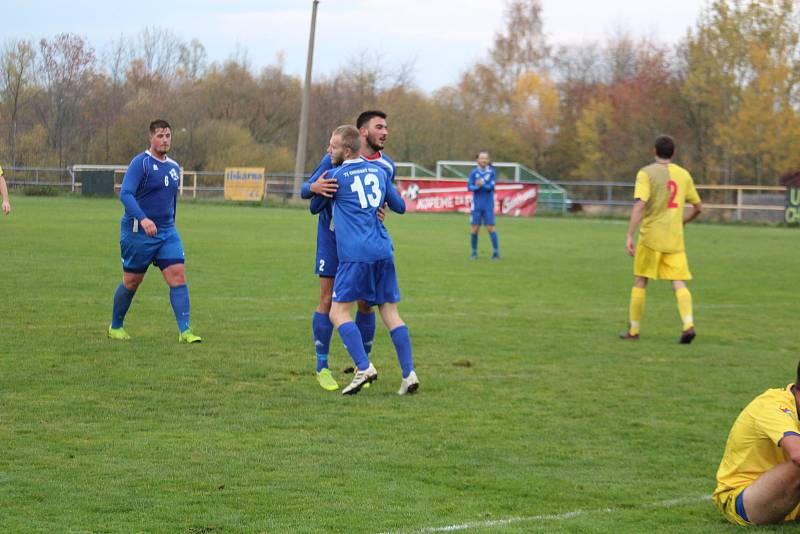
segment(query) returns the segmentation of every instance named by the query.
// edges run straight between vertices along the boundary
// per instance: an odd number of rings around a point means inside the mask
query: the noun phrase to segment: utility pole
[[[320,0],[313,0],[312,5],[312,14],[308,50],[306,69],[301,107],[301,111],[294,178],[293,196],[298,200],[300,197],[300,191],[304,178],[304,174],[308,127],[308,111],[310,96],[311,79],[316,21],[317,7]]]

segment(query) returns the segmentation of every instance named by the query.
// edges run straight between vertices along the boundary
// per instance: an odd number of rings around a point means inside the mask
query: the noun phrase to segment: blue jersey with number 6
[[[123,179],[120,194],[120,199],[126,209],[120,222],[122,229],[134,227],[134,219],[140,221],[146,218],[151,219],[156,225],[159,232],[174,227],[176,200],[180,179],[180,167],[178,163],[168,157],[163,161],[153,156],[148,150],[136,156],[131,162]]]
[[[377,211],[386,201],[394,212],[402,213],[405,211],[405,203],[392,184],[390,178],[382,166],[358,158],[346,161],[339,167],[333,170],[331,176],[337,179],[338,189],[334,195],[333,210],[333,222],[336,234],[337,250],[340,262],[372,262],[393,257],[393,244],[388,232],[377,216]]]

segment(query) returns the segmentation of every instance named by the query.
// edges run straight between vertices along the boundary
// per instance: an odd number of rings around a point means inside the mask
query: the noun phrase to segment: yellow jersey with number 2
[[[674,253],[684,251],[683,225],[684,206],[687,201],[692,204],[700,204],[700,198],[696,190],[691,176],[688,171],[675,164],[654,163],[641,169],[637,174],[635,187],[634,198],[644,201],[646,205],[645,215],[639,231],[639,242],[649,248],[662,253]]]

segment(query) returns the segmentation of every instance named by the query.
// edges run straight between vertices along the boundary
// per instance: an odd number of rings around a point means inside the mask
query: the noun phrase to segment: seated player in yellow
[[[683,229],[684,225],[695,219],[702,211],[702,204],[689,172],[671,161],[675,152],[675,142],[670,136],[659,136],[654,143],[655,162],[641,169],[637,174],[634,195],[635,201],[627,234],[626,249],[629,255],[634,257],[634,286],[631,293],[628,330],[620,334],[621,339],[639,339],[640,323],[644,313],[646,289],[649,278],[670,280],[675,293],[683,325],[680,343],[689,344],[695,337],[691,295],[685,282],[692,279],[685,252]],[[638,242],[634,247],[633,235],[640,223]],[[684,213],[685,202],[692,204],[692,211]]]
[[[800,421],[798,417],[800,378],[800,363],[795,381],[781,389],[769,389],[757,397],[744,408],[735,421],[728,437],[724,453],[716,476],[717,484],[712,499],[726,519],[737,525],[765,525],[797,520],[800,509]]]

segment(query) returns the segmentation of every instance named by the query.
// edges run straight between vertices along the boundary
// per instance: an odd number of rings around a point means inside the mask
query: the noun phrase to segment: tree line
[[[391,136],[386,150],[396,161],[411,161],[430,168],[440,159],[471,159],[479,149],[490,149],[494,160],[521,162],[556,180],[632,181],[634,171],[650,160],[650,142],[660,133],[671,133],[679,142],[678,160],[693,172],[699,182],[712,184],[775,183],[781,174],[800,168],[800,83],[800,11],[793,0],[709,0],[698,19],[679,42],[671,44],[618,31],[602,41],[555,47],[546,37],[540,0],[511,0],[506,3],[505,22],[484,58],[472,65],[452,84],[427,94],[415,85],[413,63],[388,66],[384,59],[366,51],[333,74],[313,79],[307,169],[312,168],[325,149],[330,131],[370,107],[388,112]],[[220,170],[229,165],[266,166],[271,173],[293,171],[302,85],[299,77],[288,74],[281,59],[256,72],[242,50],[223,62],[209,62],[204,46],[197,38],[186,43],[166,29],[148,28],[133,37],[122,37],[99,52],[81,36],[69,33],[33,40],[6,39],[0,53],[0,161],[7,166],[63,166],[77,163],[124,164],[143,148],[145,127],[154,116],[168,119],[174,127],[174,157],[188,170]]]

